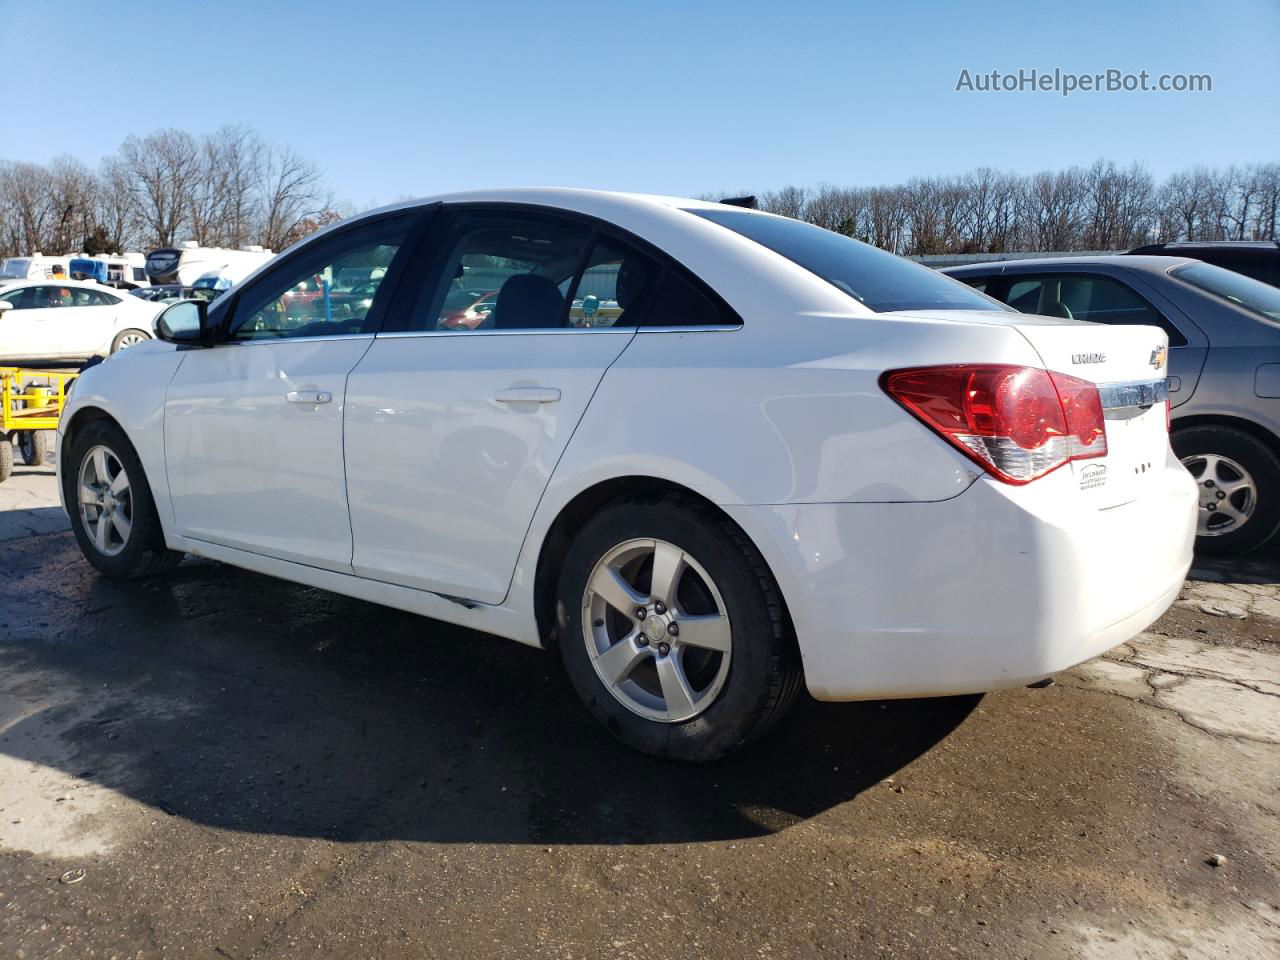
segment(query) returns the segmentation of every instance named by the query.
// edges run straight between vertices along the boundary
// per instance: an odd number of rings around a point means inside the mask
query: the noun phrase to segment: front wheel
[[[803,678],[793,638],[789,635],[777,587],[757,552],[728,520],[701,506],[678,499],[621,501],[601,511],[580,529],[564,565],[559,590],[560,652],[570,679],[589,710],[619,739],[645,753],[694,762],[714,761],[761,736],[781,718],[794,699]]]
[[[156,574],[177,565],[184,555],[167,549],[158,516],[141,463],[134,448],[120,428],[110,421],[97,421],[84,428],[74,439],[68,460],[62,473],[64,501],[67,505],[74,534],[85,558],[102,574],[117,579],[131,579]]]
[[[1248,433],[1231,427],[1197,426],[1174,431],[1170,441],[1175,453],[1199,485],[1200,491],[1196,549],[1204,554],[1224,555],[1240,553],[1260,547],[1274,536],[1280,526],[1280,459],[1263,443]]]
[[[140,343],[152,339],[145,331],[137,329],[127,329],[117,334],[112,343],[110,353],[114,354],[122,350]]]

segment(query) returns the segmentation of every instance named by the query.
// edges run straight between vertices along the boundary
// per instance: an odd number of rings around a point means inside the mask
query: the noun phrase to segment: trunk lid
[[[1167,410],[1167,335],[1157,327],[1108,325],[1074,321],[1058,321],[1050,323],[1014,324],[1042,358],[1046,368],[1098,384],[1104,412],[1108,453],[1105,457],[1074,461],[1070,464],[1082,494],[1099,509],[1121,505],[1139,498],[1165,465],[1168,447]]]
[[[1082,497],[1101,510],[1139,499],[1164,466],[1168,450],[1167,409],[1167,335],[1157,327],[1102,324],[993,310],[989,311],[911,311],[911,315],[1012,327],[1032,345],[1046,369],[1098,384],[1104,410],[1108,452],[1106,456],[1072,461],[1068,466],[1076,478]]]

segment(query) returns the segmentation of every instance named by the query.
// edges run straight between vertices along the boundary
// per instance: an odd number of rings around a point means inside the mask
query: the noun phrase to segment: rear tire
[[[570,679],[591,714],[627,745],[651,755],[693,762],[715,761],[760,737],[780,720],[795,699],[804,678],[776,584],[757,551],[726,518],[688,499],[669,497],[628,499],[605,507],[578,530],[561,572],[558,595],[559,649]],[[662,566],[675,571],[670,590],[654,584],[654,570]],[[620,593],[612,589],[615,573],[627,589]]]
[[[1280,528],[1280,459],[1263,443],[1245,431],[1230,427],[1196,426],[1173,430],[1171,441],[1175,454],[1197,480],[1201,493],[1196,550],[1209,555],[1231,555],[1257,549],[1272,539]]]
[[[85,558],[102,574],[113,579],[133,579],[157,574],[177,566],[184,554],[168,549],[142,464],[124,432],[110,420],[98,420],[87,426],[76,436],[62,471],[63,491],[75,536]]]

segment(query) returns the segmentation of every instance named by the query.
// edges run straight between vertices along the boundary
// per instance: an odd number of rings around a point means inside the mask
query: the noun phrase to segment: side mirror
[[[207,311],[207,302],[203,300],[183,300],[169,306],[157,316],[155,323],[155,331],[158,338],[169,343],[192,345],[207,343],[207,336],[210,332]]]
[[[2,315],[9,310],[13,309],[14,305],[11,301],[0,301],[0,315]]]

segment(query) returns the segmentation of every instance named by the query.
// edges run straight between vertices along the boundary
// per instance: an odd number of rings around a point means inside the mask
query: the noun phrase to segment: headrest
[[[492,315],[493,329],[538,329],[555,328],[561,326],[564,298],[554,282],[543,276],[531,274],[517,274],[508,278],[499,290]]]

